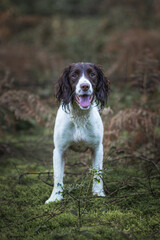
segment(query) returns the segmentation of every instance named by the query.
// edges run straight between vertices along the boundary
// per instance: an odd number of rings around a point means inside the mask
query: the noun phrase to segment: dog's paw
[[[104,197],[106,196],[103,190],[103,189],[99,191],[93,191],[93,195],[97,196]]]
[[[54,193],[56,192],[53,192],[48,200],[46,200],[45,204],[47,204],[51,202],[59,201],[63,199],[62,193],[58,192]]]

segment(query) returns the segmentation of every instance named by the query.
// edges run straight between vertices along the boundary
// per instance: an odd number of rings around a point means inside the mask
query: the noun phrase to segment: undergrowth
[[[64,198],[62,201],[48,204],[44,204],[52,191],[53,179],[52,165],[49,169],[47,160],[43,161],[44,156],[40,154],[38,160],[35,158],[40,150],[34,151],[35,162],[27,156],[20,154],[22,145],[22,136],[15,139],[10,139],[10,143],[14,141],[14,150],[17,146],[16,158],[12,158],[8,155],[3,155],[4,164],[2,169],[0,189],[1,193],[0,207],[1,209],[1,239],[75,239],[148,239],[159,239],[160,229],[160,214],[158,210],[160,193],[159,182],[160,174],[158,170],[152,162],[147,162],[132,156],[126,161],[119,163],[125,156],[121,154],[119,159],[114,159],[114,153],[112,161],[110,161],[110,152],[104,157],[104,169],[103,174],[104,187],[106,194],[105,198],[93,196],[91,191],[92,187],[93,170],[91,168],[91,163],[89,159],[89,155],[83,156],[79,159],[77,155],[70,153],[67,158],[64,181],[65,181]],[[50,159],[51,146],[47,149],[41,143],[41,151],[46,150]],[[26,146],[32,146],[31,137],[23,140]],[[50,137],[47,134],[46,139]],[[35,142],[35,134],[33,139]]]

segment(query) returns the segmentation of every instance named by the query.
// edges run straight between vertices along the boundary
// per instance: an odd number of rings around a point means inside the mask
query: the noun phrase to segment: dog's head
[[[109,82],[105,76],[101,68],[98,66],[94,64],[90,63],[74,63],[69,66],[65,68],[61,76],[60,77],[56,86],[56,96],[58,100],[63,102],[62,103],[63,107],[65,107],[70,103],[76,102],[80,108],[85,110],[90,108],[94,98],[96,100],[97,104],[99,104],[101,108],[103,108],[106,101],[107,101],[107,97],[109,92]]]

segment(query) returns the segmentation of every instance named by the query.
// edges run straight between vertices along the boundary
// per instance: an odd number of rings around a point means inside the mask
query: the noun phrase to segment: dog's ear
[[[96,91],[95,92],[97,103],[100,104],[101,109],[102,109],[107,101],[107,100],[109,93],[110,87],[110,83],[106,76],[104,74],[100,66],[96,65],[94,65],[95,69],[96,70],[98,75],[98,79],[96,87]]]
[[[65,68],[56,85],[56,99],[57,97],[58,101],[62,101],[62,105],[64,105],[64,106],[68,104],[71,100],[72,90],[69,80],[69,75],[71,66],[69,66]]]

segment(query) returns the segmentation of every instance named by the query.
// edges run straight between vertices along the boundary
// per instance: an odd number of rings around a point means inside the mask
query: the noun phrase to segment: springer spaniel
[[[64,153],[67,149],[71,149],[75,151],[84,152],[89,148],[92,152],[93,160],[93,169],[98,170],[96,171],[102,170],[103,160],[103,147],[102,143],[103,137],[103,124],[99,113],[99,109],[104,107],[105,102],[106,102],[109,90],[109,82],[102,72],[101,68],[94,64],[90,63],[85,63],[75,63],[64,69],[64,71],[57,84],[57,90],[56,97],[61,103],[60,107],[57,114],[54,131],[54,142],[55,148],[53,154],[54,182],[54,187],[50,197],[46,202],[47,203],[62,199],[63,180],[64,168],[64,159],[63,157]],[[100,175],[95,172],[95,175],[93,181],[93,186],[92,191],[94,195],[105,196],[103,188],[103,183]]]

